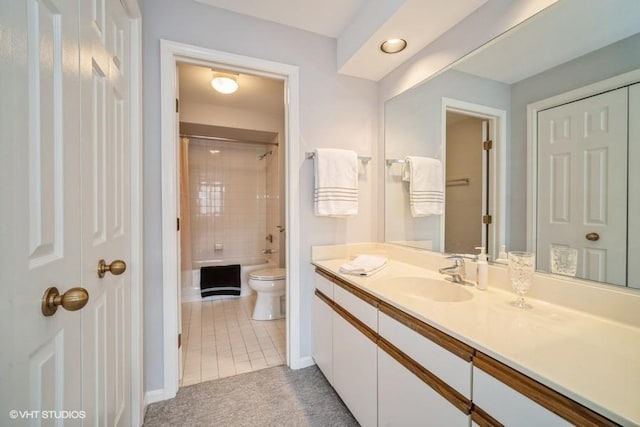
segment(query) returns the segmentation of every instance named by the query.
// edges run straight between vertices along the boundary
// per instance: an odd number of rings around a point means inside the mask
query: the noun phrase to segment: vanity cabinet
[[[616,426],[612,421],[453,337],[357,287],[317,268],[313,310],[313,358],[354,416],[362,426],[480,426]]]

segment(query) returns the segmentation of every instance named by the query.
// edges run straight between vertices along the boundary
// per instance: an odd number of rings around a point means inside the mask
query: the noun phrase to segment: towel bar
[[[364,163],[365,164],[366,164],[371,160],[371,156],[358,156],[358,159]],[[304,156],[308,159],[313,159],[315,156],[315,152],[306,152]]]
[[[386,164],[387,166],[391,166],[393,164],[404,164],[405,162],[405,160],[401,159],[386,159]]]

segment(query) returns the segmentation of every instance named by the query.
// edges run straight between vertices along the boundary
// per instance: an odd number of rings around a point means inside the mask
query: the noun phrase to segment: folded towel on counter
[[[386,266],[388,258],[370,255],[360,255],[348,263],[341,266],[339,270],[342,273],[363,276],[369,276],[376,273]]]
[[[439,160],[427,157],[406,156],[403,172],[403,180],[410,182],[409,196],[409,200],[413,217],[422,217],[432,215],[442,215],[444,212],[444,196],[443,173],[442,164]]]
[[[315,216],[352,216],[358,214],[358,162],[357,155],[354,151],[338,149],[317,149],[314,156],[315,172],[314,205]]]

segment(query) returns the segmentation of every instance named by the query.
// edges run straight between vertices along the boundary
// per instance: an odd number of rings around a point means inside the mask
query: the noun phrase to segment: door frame
[[[506,233],[506,156],[507,111],[479,104],[472,103],[451,98],[443,97],[441,111],[441,142],[443,163],[446,164],[446,112],[450,111],[480,118],[489,121],[490,131],[493,143],[489,156],[492,166],[489,171],[489,189],[485,178],[482,183],[483,195],[489,190],[489,201],[485,202],[487,197],[483,197],[483,204],[488,203],[489,210],[495,218],[488,237],[483,228],[482,235],[489,238],[489,246],[486,253],[497,259],[499,247],[505,245]],[[444,237],[445,223],[441,221],[441,239],[444,248]],[[485,169],[485,159],[483,155],[483,172]],[[481,218],[478,224],[482,225]]]
[[[178,199],[178,144],[175,137],[178,125],[175,120],[176,78],[177,61],[212,67],[218,66],[222,68],[280,79],[285,82],[285,194],[286,262],[286,321],[287,363],[294,370],[308,365],[301,356],[300,343],[300,307],[299,188],[299,166],[304,159],[299,156],[299,68],[295,66],[162,39],[161,44],[161,117],[162,197],[163,309],[163,380],[162,399],[174,398],[179,388],[179,352],[177,341],[179,327],[178,310],[180,283],[178,235],[176,229]]]
[[[143,143],[142,118],[143,114],[142,89],[143,72],[142,67],[142,32],[141,11],[137,0],[121,0],[130,21],[131,40],[129,60],[130,64],[130,89],[129,93],[130,109],[130,127],[129,131],[130,145],[130,201],[131,215],[130,222],[131,240],[130,269],[131,285],[130,303],[131,335],[130,339],[131,351],[131,365],[130,369],[131,381],[130,388],[131,425],[143,425],[145,408],[143,332],[144,318],[143,287],[144,280],[143,271],[143,228],[144,222],[143,199]]]
[[[640,82],[640,69],[626,73],[550,97],[527,105],[527,212],[526,251],[536,253],[537,247],[537,145],[538,112],[547,109],[593,96],[625,86]]]

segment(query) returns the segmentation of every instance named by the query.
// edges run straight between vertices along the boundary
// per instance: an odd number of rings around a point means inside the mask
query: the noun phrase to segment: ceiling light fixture
[[[223,94],[229,94],[234,93],[238,89],[239,85],[237,81],[238,74],[227,73],[219,72],[213,70],[213,77],[211,81],[211,86],[217,91]]]
[[[407,42],[403,39],[395,38],[397,39],[391,39],[387,40],[380,45],[380,49],[382,52],[390,54],[397,53],[403,50],[407,47]]]

